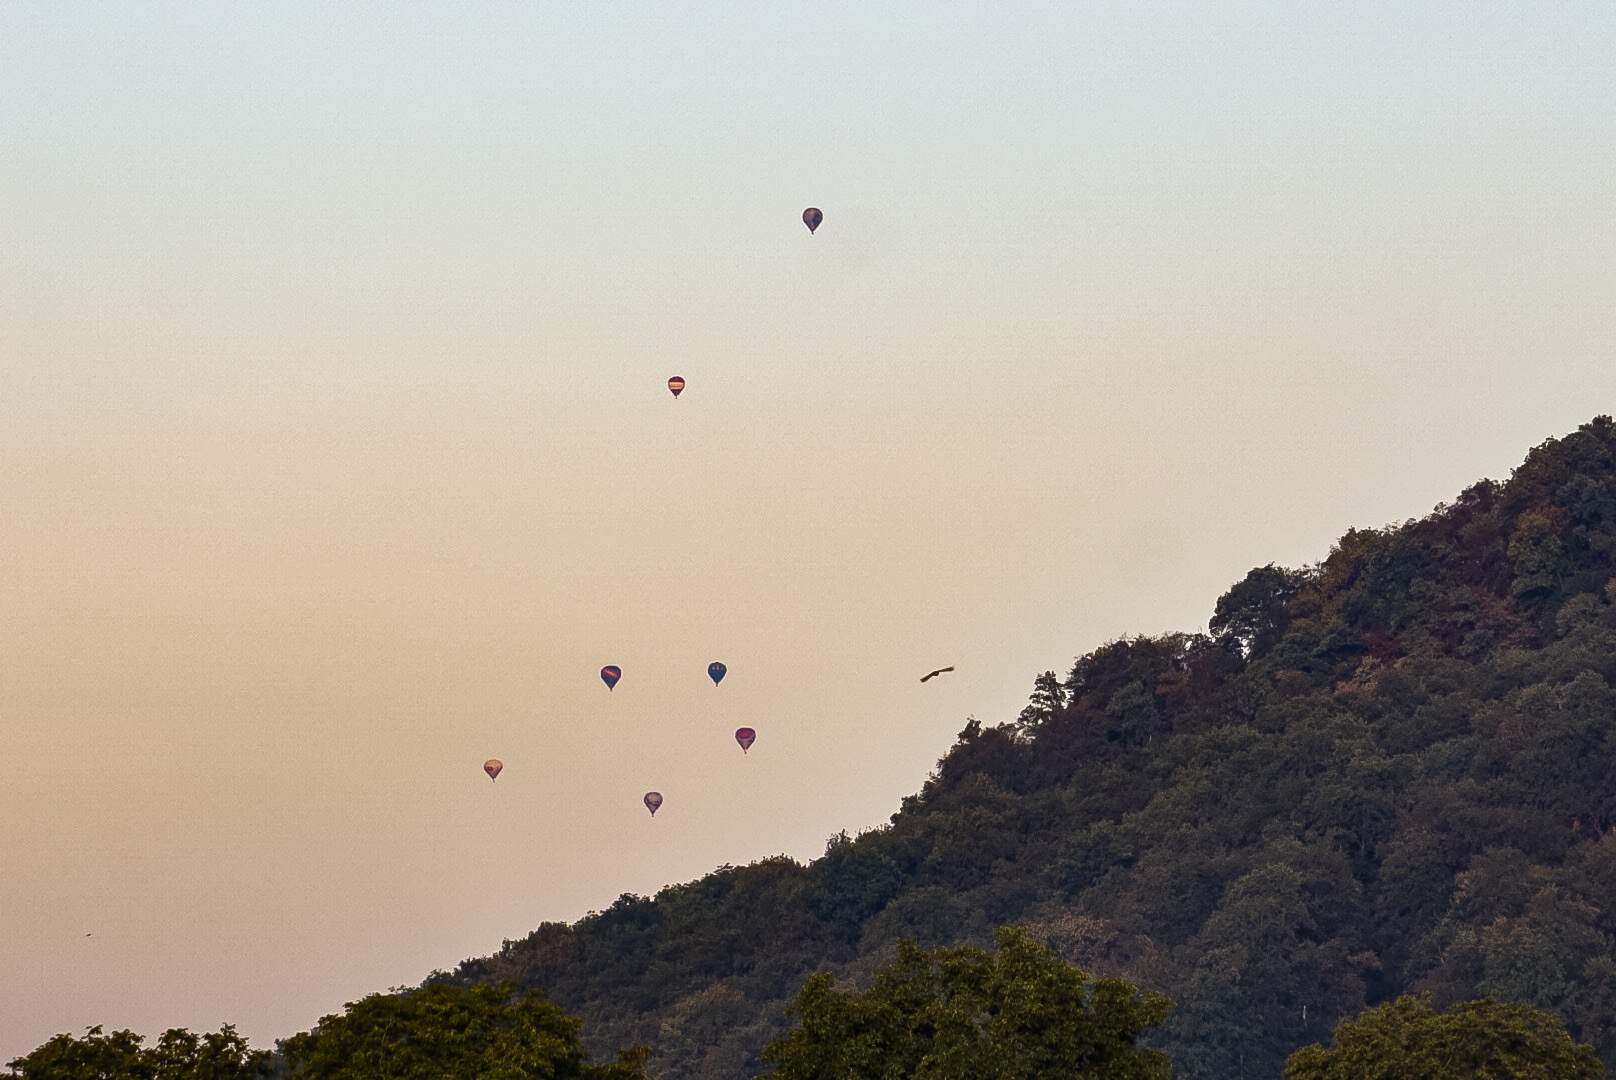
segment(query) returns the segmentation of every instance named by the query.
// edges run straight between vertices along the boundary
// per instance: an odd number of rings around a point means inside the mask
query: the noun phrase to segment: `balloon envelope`
[[[502,770],[503,766],[501,761],[497,759],[488,759],[483,766],[483,770],[487,773],[491,780],[496,780]]]
[[[682,377],[674,376],[668,380],[668,389],[676,399],[685,387],[685,381]]]
[[[805,224],[809,228],[811,235],[817,228],[822,223],[823,217],[822,211],[814,207],[810,207],[804,210],[802,217]]]
[[[622,674],[620,666],[615,665],[607,665],[601,669],[600,674],[601,679],[607,686],[609,690],[613,689],[620,679]]]
[[[663,802],[663,796],[658,792],[652,791],[645,794],[643,801],[653,817]]]
[[[715,686],[721,682],[727,673],[727,667],[722,662],[714,661],[708,665],[707,673],[715,685]]]
[[[737,742],[741,747],[744,753],[748,751],[751,745],[755,742],[756,734],[754,730],[748,727],[741,727],[735,733],[735,738]]]

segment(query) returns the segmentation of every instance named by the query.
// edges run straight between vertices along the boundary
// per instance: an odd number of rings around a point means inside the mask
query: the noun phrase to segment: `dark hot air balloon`
[[[653,817],[664,801],[660,792],[652,791],[645,794],[643,801]]]
[[[756,732],[751,727],[741,727],[735,731],[735,738],[745,754],[756,740]]]
[[[607,686],[609,690],[613,689],[620,679],[622,674],[621,668],[616,665],[607,665],[600,670],[600,677]]]
[[[501,761],[497,759],[489,759],[483,764],[483,769],[488,775],[491,780],[496,780],[502,770],[503,766]]]
[[[715,686],[721,682],[727,673],[727,667],[722,662],[714,661],[708,665],[707,672]]]
[[[802,219],[812,235],[823,221],[823,214],[820,209],[814,207],[809,207],[803,211]]]
[[[674,376],[669,379],[667,384],[669,390],[676,399],[685,387],[685,381],[682,377]]]

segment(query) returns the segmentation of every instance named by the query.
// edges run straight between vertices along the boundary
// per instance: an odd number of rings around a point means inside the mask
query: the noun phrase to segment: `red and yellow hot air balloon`
[[[668,379],[667,386],[672,395],[677,398],[684,389],[686,384],[684,379],[679,376],[673,376]]]
[[[823,214],[821,210],[815,207],[809,207],[803,211],[802,218],[812,235],[823,221]]]
[[[496,780],[503,768],[502,762],[498,759],[489,759],[483,764],[483,769],[488,775],[491,781]]]
[[[754,729],[747,727],[741,727],[735,731],[735,739],[745,753],[749,750],[750,746],[755,742],[756,736]]]

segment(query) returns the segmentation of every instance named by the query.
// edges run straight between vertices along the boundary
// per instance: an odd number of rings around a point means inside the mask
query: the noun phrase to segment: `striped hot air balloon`
[[[667,386],[672,395],[677,398],[685,387],[685,380],[679,376],[674,376],[668,379]]]

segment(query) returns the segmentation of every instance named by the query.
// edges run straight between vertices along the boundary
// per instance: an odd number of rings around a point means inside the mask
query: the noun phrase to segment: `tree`
[[[229,1024],[217,1032],[197,1035],[181,1028],[167,1030],[153,1047],[142,1048],[143,1037],[125,1029],[104,1035],[100,1026],[90,1027],[83,1038],[59,1034],[26,1056],[9,1062],[7,1075],[22,1080],[260,1080],[273,1074],[272,1053],[252,1050]]]
[[[1336,1029],[1332,1049],[1313,1044],[1299,1049],[1287,1060],[1286,1080],[1469,1080],[1480,1077],[1496,1077],[1514,1080],[1602,1080],[1607,1073],[1591,1047],[1573,1041],[1558,1017],[1526,1006],[1511,1005],[1492,997],[1460,1003],[1444,1014],[1433,1011],[1430,994],[1401,997],[1341,1023]]]
[[[1061,960],[1057,953],[1030,940],[1020,928],[996,930],[997,955],[966,946],[925,951],[909,940],[899,942],[897,959],[879,972],[871,989],[863,992],[835,990],[831,974],[822,972],[810,978],[797,999],[798,1026],[765,1048],[761,1060],[776,1067],[772,1080],[876,1080],[899,1077],[950,1080],[1167,1080],[1172,1070],[1165,1054],[1136,1046],[1139,1033],[1164,1021],[1172,1003],[1158,993],[1144,993],[1120,979],[1096,979]]]
[[[521,993],[511,984],[465,987],[439,983],[405,993],[375,994],[348,1005],[344,1014],[323,1017],[316,1028],[281,1042],[290,1080],[525,1080],[645,1080],[643,1047],[624,1052],[613,1065],[590,1065],[578,1039],[581,1023],[536,991]]]
[[[1270,564],[1253,570],[1219,599],[1208,625],[1210,633],[1216,638],[1234,643],[1244,656],[1251,657],[1263,654],[1278,641],[1289,619],[1288,605],[1298,591],[1297,574]]]
[[[1054,671],[1045,671],[1036,677],[1029,703],[1022,711],[1017,722],[1018,727],[1024,731],[1031,731],[1053,720],[1067,704],[1067,691]]]
[[[811,911],[834,926],[844,940],[856,943],[864,921],[884,907],[903,885],[903,873],[897,862],[881,849],[881,834],[853,839],[844,831],[829,839],[824,857],[815,864],[813,884],[804,892],[804,900]]]

